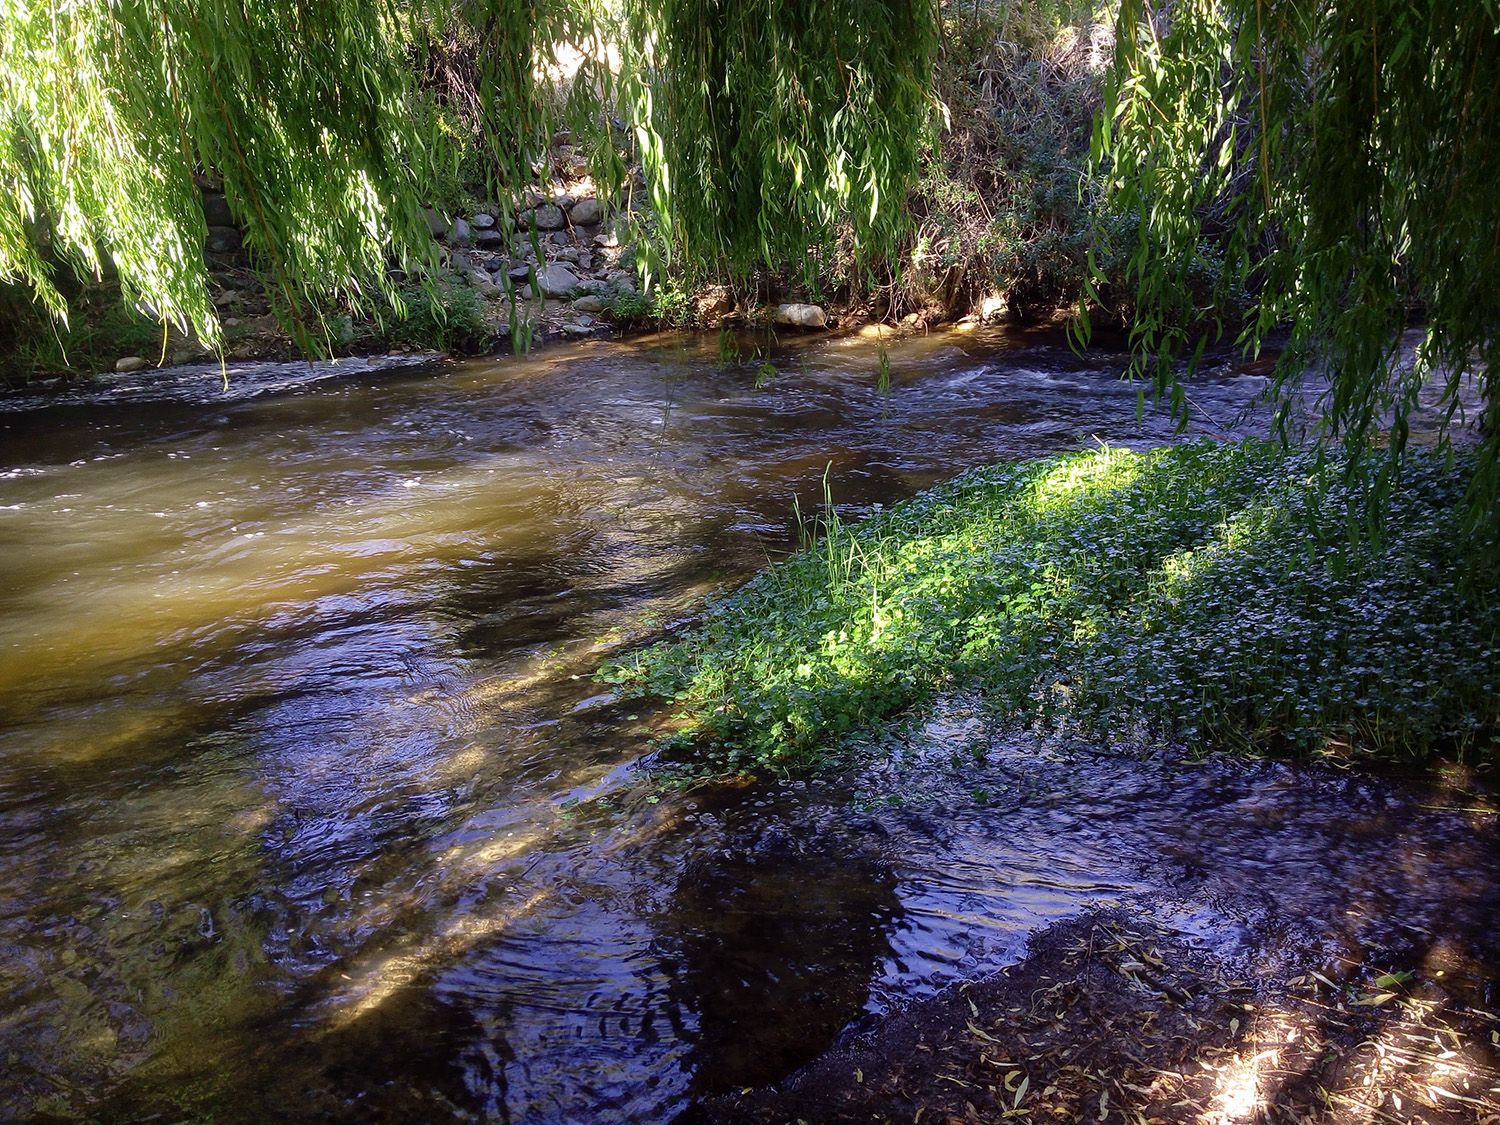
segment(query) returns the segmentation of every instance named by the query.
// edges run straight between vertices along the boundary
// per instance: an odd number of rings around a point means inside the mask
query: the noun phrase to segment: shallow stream
[[[1500,877],[1492,804],[1430,787],[1259,764],[1183,771],[1153,759],[1011,755],[950,706],[911,736],[907,765],[842,777],[662,790],[649,775],[651,716],[616,704],[590,676],[602,654],[683,618],[707,592],[739,581],[794,544],[793,499],[816,509],[826,473],[845,516],[904,496],[973,465],[1103,442],[1149,444],[1175,438],[1171,420],[1138,410],[1117,355],[1074,356],[1058,337],[982,334],[931,336],[890,345],[891,388],[878,389],[878,345],[862,339],[784,341],[762,362],[726,362],[712,338],[576,344],[528,358],[422,366],[262,367],[131,379],[82,393],[0,399],[0,1098],[0,1117],[669,1120],[702,1095],[780,1078],[885,1009],[1016,959],[1032,931],[1091,906],[1151,899],[1228,957],[1265,960],[1295,946],[1453,948],[1483,993]],[[1226,371],[1197,385],[1189,432],[1234,433],[1261,380]]]

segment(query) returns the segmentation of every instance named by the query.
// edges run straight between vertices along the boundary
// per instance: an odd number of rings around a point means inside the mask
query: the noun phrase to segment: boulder
[[[550,204],[537,207],[533,214],[535,224],[539,230],[553,231],[561,230],[566,224],[566,219],[561,208]]]
[[[466,245],[471,242],[472,234],[469,224],[463,218],[456,218],[447,232],[447,239],[451,245]]]
[[[828,320],[825,310],[819,306],[805,303],[788,303],[779,305],[773,310],[772,318],[775,323],[808,328],[823,328],[827,326]]]
[[[566,266],[559,263],[551,263],[540,270],[537,276],[537,282],[543,294],[549,297],[565,298],[571,295],[578,290],[579,278]]]
[[[576,299],[571,303],[574,310],[583,313],[599,313],[605,310],[606,303],[603,297],[590,293]]]
[[[727,287],[722,285],[714,285],[708,287],[695,298],[695,311],[698,318],[706,324],[714,324],[734,308],[734,299]]]
[[[481,270],[476,269],[468,272],[465,276],[471,286],[483,296],[488,297],[497,297],[501,295],[501,290],[489,274]]]
[[[140,356],[127,356],[121,358],[116,362],[114,370],[119,373],[126,374],[141,371],[149,366],[148,361]]]
[[[488,213],[482,212],[471,216],[469,222],[471,227],[477,231],[483,231],[493,229],[496,224],[495,217]]]
[[[430,208],[423,209],[423,215],[428,225],[429,231],[433,238],[440,238],[447,232],[448,226],[447,220],[437,211]]]
[[[602,216],[602,209],[597,199],[593,198],[584,198],[575,203],[570,212],[570,217],[576,225],[592,225],[598,223]]]

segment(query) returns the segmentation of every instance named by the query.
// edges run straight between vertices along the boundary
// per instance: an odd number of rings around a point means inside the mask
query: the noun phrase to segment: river
[[[777,1080],[887,1009],[1014,961],[1036,929],[1095,905],[1170,899],[1182,924],[1227,951],[1265,953],[1263,935],[1348,946],[1399,925],[1415,944],[1445,932],[1481,962],[1500,884],[1492,804],[1397,780],[1347,778],[1272,764],[1205,768],[1186,782],[1160,764],[1094,760],[1050,772],[997,755],[960,774],[920,749],[955,739],[942,714],[914,732],[908,768],[859,775],[663,789],[650,771],[653,715],[618,705],[590,676],[602,655],[658,631],[794,545],[793,500],[816,509],[825,472],[846,517],[981,464],[1103,442],[1145,445],[1176,438],[1172,421],[1138,407],[1117,354],[1074,355],[1059,337],[979,332],[892,342],[890,388],[878,387],[879,345],[857,338],[783,340],[763,359],[727,361],[713,338],[674,337],[563,346],[526,357],[414,366],[265,367],[124,379],[70,395],[12,394],[0,404],[0,1117],[667,1121],[707,1094]],[[1234,433],[1261,380],[1226,369],[1197,386],[1189,432]]]

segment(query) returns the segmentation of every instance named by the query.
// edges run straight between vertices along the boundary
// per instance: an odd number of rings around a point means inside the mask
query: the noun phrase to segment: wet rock
[[[810,328],[822,328],[827,326],[827,315],[824,309],[816,305],[800,303],[779,304],[773,311],[772,319],[775,323]]]
[[[143,370],[149,366],[147,360],[138,356],[127,356],[119,359],[116,363],[114,368],[116,372],[125,374],[137,372]]]
[[[538,273],[537,282],[543,294],[549,297],[568,297],[578,290],[579,278],[566,266],[559,263],[554,263],[546,266]]]
[[[578,225],[592,225],[598,223],[602,215],[602,209],[597,199],[587,198],[577,201],[571,210],[570,215],[573,222]]]
[[[554,231],[562,229],[566,224],[566,219],[561,208],[555,205],[549,204],[537,207],[533,214],[535,224],[539,230]]]
[[[575,310],[585,313],[599,313],[605,310],[606,302],[601,296],[593,294],[587,294],[573,301],[572,305]]]

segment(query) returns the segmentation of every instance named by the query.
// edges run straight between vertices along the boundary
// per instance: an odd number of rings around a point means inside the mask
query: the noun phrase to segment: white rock
[[[127,356],[121,358],[116,362],[114,370],[119,373],[131,373],[143,370],[149,366],[147,360],[138,356]]]
[[[811,328],[822,328],[827,326],[827,314],[820,306],[800,303],[779,304],[773,311],[773,319],[775,323]]]

